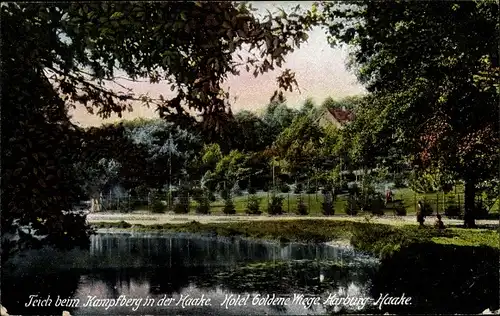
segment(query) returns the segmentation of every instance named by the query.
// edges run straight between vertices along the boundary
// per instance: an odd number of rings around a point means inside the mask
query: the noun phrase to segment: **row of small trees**
[[[151,206],[151,211],[155,213],[162,213],[166,211],[171,211],[177,214],[186,214],[190,212],[191,208],[191,197],[196,203],[194,207],[196,214],[210,214],[211,202],[216,200],[215,196],[209,191],[202,190],[193,195],[186,192],[181,192],[182,194],[175,199],[175,202],[165,204],[162,198],[161,194],[152,195]],[[267,206],[267,213],[270,215],[279,215],[285,213],[283,206],[284,197],[273,194]],[[254,194],[250,194],[246,202],[245,213],[252,215],[258,215],[262,214],[261,205],[261,199]],[[235,205],[231,194],[227,192],[221,195],[224,201],[224,205],[222,211],[224,214],[231,215],[236,213]],[[333,200],[325,195],[325,199],[322,203],[322,213],[325,215],[335,215]],[[305,215],[309,214],[308,208],[302,196],[298,198],[295,214],[300,215]]]
[[[171,211],[179,214],[188,213],[192,210],[199,214],[210,214],[211,203],[217,201],[216,194],[206,189],[196,188],[186,189],[175,192],[167,193],[159,191],[153,192],[148,196],[147,209],[156,213],[162,213],[166,211]],[[408,214],[403,199],[396,200],[386,203],[384,196],[371,187],[360,188],[354,187],[348,190],[343,207],[343,213],[354,216],[361,212],[376,215],[383,215],[385,211],[392,211],[394,215],[403,216]],[[262,209],[261,198],[256,195],[256,191],[251,191],[248,197],[245,208],[246,214],[259,214],[266,212],[271,215],[275,215],[289,212],[301,215],[306,215],[310,212],[309,207],[301,195],[297,196],[296,206],[292,209],[284,210],[283,203],[285,199],[274,193],[268,198],[267,209]],[[463,211],[460,205],[456,203],[456,196],[449,196],[442,200],[443,205],[441,206],[425,198],[422,199],[424,215],[429,215],[440,212],[450,218],[461,218]],[[103,199],[102,204],[103,209],[127,212],[138,207],[146,208],[146,200],[128,197],[120,199]],[[326,215],[335,215],[335,207],[333,202],[338,191],[323,189],[324,200],[320,207],[321,212]],[[220,196],[224,202],[222,212],[229,215],[236,213],[233,197],[238,196],[231,191],[221,191]],[[485,218],[489,215],[487,208],[481,200],[477,200],[475,205],[480,218]]]
[[[384,215],[385,210],[392,210],[395,216],[407,216],[407,211],[403,200],[396,200],[386,204],[381,194],[364,195],[355,193],[353,194],[348,194],[344,208],[344,214],[353,216],[357,215],[361,212],[376,215]],[[151,211],[155,213],[162,213],[166,211],[172,211],[177,214],[186,214],[190,212],[192,208],[189,196],[182,196],[177,198],[177,201],[171,205],[166,205],[162,200],[158,199],[152,200]],[[266,212],[270,215],[279,215],[286,213],[283,206],[284,197],[277,195],[272,195],[265,211]],[[212,199],[208,196],[192,196],[195,202],[194,209],[197,214],[210,214],[211,205]],[[253,194],[247,198],[245,209],[245,213],[251,215],[258,215],[262,214],[264,210],[261,209],[261,198]],[[463,212],[458,205],[451,203],[444,208],[444,215],[450,218],[461,218]],[[236,213],[235,205],[233,199],[229,194],[223,197],[224,203],[222,210],[223,214],[232,215]],[[298,215],[308,215],[309,211],[308,207],[303,197],[299,195],[296,207],[293,212]],[[323,215],[330,216],[335,214],[335,204],[326,198],[321,204],[321,211]],[[429,216],[437,212],[430,202],[424,199],[422,202],[424,215]],[[477,201],[476,206],[479,218],[487,217],[488,211],[480,201]]]

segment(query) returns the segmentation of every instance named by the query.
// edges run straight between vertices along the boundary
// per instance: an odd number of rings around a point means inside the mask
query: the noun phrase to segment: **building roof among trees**
[[[343,125],[344,124],[351,122],[354,118],[354,114],[352,111],[343,109],[333,108],[329,108],[328,111],[334,119]]]
[[[347,124],[354,120],[355,116],[353,112],[344,108],[341,109],[337,108],[326,108],[323,113],[319,118],[319,123],[322,125],[328,122],[333,124],[339,128],[341,128]]]

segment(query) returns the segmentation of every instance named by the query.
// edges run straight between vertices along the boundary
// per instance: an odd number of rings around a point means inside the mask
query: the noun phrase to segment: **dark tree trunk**
[[[464,228],[472,228],[476,227],[475,222],[475,199],[476,191],[475,184],[476,184],[474,180],[469,179],[465,181],[464,200]]]

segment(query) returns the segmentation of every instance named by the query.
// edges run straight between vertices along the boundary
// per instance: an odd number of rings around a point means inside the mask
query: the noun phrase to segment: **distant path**
[[[250,221],[292,220],[314,220],[351,221],[366,222],[366,216],[360,215],[354,217],[345,215],[336,215],[332,217],[320,216],[304,216],[288,215],[274,216],[262,215],[258,216],[242,215],[208,215],[186,214],[166,214],[136,213],[122,214],[124,213],[92,213],[87,216],[88,223],[125,221],[131,224],[153,225],[154,224],[179,224],[194,221],[202,223],[218,223],[227,222]],[[415,216],[405,216],[397,217],[388,215],[381,217],[371,217],[370,222],[395,225],[413,224],[417,224]],[[476,220],[476,224],[480,226],[499,227],[499,220]],[[445,225],[452,226],[461,225],[464,220],[453,219],[449,219],[443,216],[443,221]],[[425,224],[430,225],[434,223],[435,217],[431,216],[426,218]]]

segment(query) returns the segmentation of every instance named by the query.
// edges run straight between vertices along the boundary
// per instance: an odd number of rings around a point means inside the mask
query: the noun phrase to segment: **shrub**
[[[349,195],[346,202],[347,202],[345,206],[345,212],[347,215],[351,215],[353,216],[358,214],[359,208],[356,196],[352,194],[349,194]]]
[[[308,209],[302,197],[299,197],[298,202],[297,200],[297,205],[296,214],[301,215],[307,215],[308,213]]]
[[[297,194],[299,194],[303,192],[303,187],[302,183],[297,183],[294,189],[294,193]]]
[[[360,209],[365,212],[370,212],[374,215],[383,215],[384,201],[381,194],[375,192],[373,188],[368,188],[361,194],[353,195]]]
[[[210,201],[207,199],[209,198],[205,198],[201,200],[200,200],[196,206],[196,213],[201,214],[209,214],[210,212]]]
[[[260,200],[257,196],[253,195],[251,196],[249,196],[247,204],[246,211],[247,214],[258,215],[262,213],[259,209],[260,207]]]
[[[280,188],[279,188],[282,193],[286,193],[290,192],[290,186],[288,184],[284,184],[284,183],[280,185]]]
[[[248,194],[255,194],[256,193],[256,189],[253,187],[249,187],[248,190]]]
[[[179,192],[179,196],[174,204],[173,208],[173,212],[177,214],[184,214],[189,213],[190,204],[189,197],[188,193],[183,191]]]
[[[371,214],[374,215],[380,216],[384,215],[384,211],[383,208],[380,208],[376,207],[371,209]]]
[[[402,204],[402,201],[397,201],[399,202],[395,202],[394,207],[394,214],[397,216],[405,216],[407,215],[407,211],[405,206],[403,202]]]
[[[265,183],[262,188],[262,189],[264,192],[268,192],[269,190],[269,184],[267,183]]]
[[[197,204],[195,209],[197,214],[209,214],[210,212],[210,192],[206,190],[202,190],[200,191],[196,191],[197,195],[194,196],[194,200],[198,203]]]
[[[235,214],[236,212],[234,204],[231,198],[230,197],[226,199],[225,200],[225,204],[223,208],[223,213],[229,215]]]
[[[175,203],[173,207],[173,212],[177,214],[185,214],[189,213],[189,205],[188,205],[181,203],[177,202],[179,203]]]
[[[384,215],[384,202],[382,196],[379,194],[374,194],[369,197],[369,203],[370,203],[369,207],[373,215]]]
[[[166,211],[166,207],[162,199],[161,193],[157,191],[153,191],[150,196],[150,202],[151,212],[156,213],[163,213]]]
[[[324,201],[326,202],[322,202],[322,213],[327,216],[334,215],[334,204],[331,202],[333,201]]]
[[[177,190],[171,192],[173,197],[172,203],[173,211],[183,213],[189,213],[190,199],[194,197],[195,199],[200,196],[198,188],[194,191],[186,185],[182,184]],[[197,192],[194,196],[192,192]]]
[[[153,213],[163,213],[166,211],[166,207],[162,200],[157,199],[155,199],[152,201],[151,210]]]
[[[283,204],[284,198],[280,196],[275,195],[271,197],[271,200],[268,206],[268,214],[273,215],[279,215],[283,213]]]

